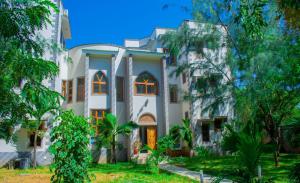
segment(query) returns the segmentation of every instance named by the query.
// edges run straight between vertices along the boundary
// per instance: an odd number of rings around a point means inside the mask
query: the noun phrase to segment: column
[[[126,115],[127,121],[132,121],[133,119],[133,64],[133,58],[131,54],[130,54],[127,59],[126,66],[127,81],[126,86],[127,89],[126,94]],[[128,149],[128,159],[130,159],[133,155],[133,146],[134,140],[137,134],[137,130],[134,130],[133,132],[128,139],[127,145]]]
[[[90,84],[89,77],[89,56],[90,55],[86,54],[85,59],[85,93],[84,108],[84,115],[85,117],[89,117],[89,109],[88,104],[89,88],[89,82]]]
[[[111,77],[110,86],[111,90],[110,95],[111,111],[112,114],[116,115],[116,80],[115,82],[116,76],[115,62],[116,58],[115,55],[112,55],[111,62],[111,70],[110,79]]]
[[[164,130],[165,134],[168,134],[169,132],[169,111],[168,107],[169,99],[168,91],[169,93],[168,78],[167,65],[166,61],[166,57],[164,57],[161,59],[162,65],[161,63],[162,67],[162,88],[163,106],[163,112],[164,126]]]
[[[131,54],[128,56],[126,68],[127,72],[127,104],[127,119],[128,121],[133,120],[133,67],[132,69],[133,59]]]

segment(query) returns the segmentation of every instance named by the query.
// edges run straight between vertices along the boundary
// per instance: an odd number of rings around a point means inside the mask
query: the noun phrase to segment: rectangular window
[[[176,55],[172,54],[170,54],[169,59],[169,65],[174,66],[178,65],[177,64],[177,59]]]
[[[68,83],[68,95],[67,102],[70,103],[72,102],[73,90],[73,80],[69,80]]]
[[[93,109],[92,111],[91,109],[91,114],[92,118],[91,122],[91,126],[94,130],[95,134],[96,137],[99,133],[99,124],[98,126],[99,120],[102,120],[104,118],[105,114],[109,112],[109,110],[105,109]]]
[[[178,91],[177,85],[169,85],[170,99],[170,103],[177,103],[178,102],[178,98],[177,89]]]
[[[116,77],[116,86],[117,92],[116,90],[117,96],[117,101],[122,101],[120,102],[124,101],[124,77],[118,77],[120,76]]]
[[[216,118],[214,121],[214,128],[215,132],[221,131],[223,122],[226,122],[226,118]]]
[[[85,78],[77,78],[77,101],[84,101],[85,95]]]
[[[67,95],[67,81],[66,80],[62,80],[62,86],[61,95],[64,97],[68,96]]]
[[[175,66],[177,65],[177,59],[176,55],[175,55],[171,53],[170,52],[168,48],[163,48],[163,53],[168,54],[167,58],[166,56],[166,61],[168,65]]]
[[[182,80],[183,84],[185,84],[187,80],[186,75],[186,73],[184,71],[182,74]]]
[[[35,134],[33,131],[31,134],[30,132],[29,139],[29,147],[34,147],[34,138]],[[37,146],[40,147],[41,147],[42,142],[42,138],[41,136],[37,136]],[[47,130],[45,126],[45,122],[42,122],[42,123],[39,128],[40,131],[45,131]]]
[[[202,126],[202,138],[203,142],[209,142],[210,140],[210,136],[209,131],[210,125],[205,123],[203,123]]]
[[[189,114],[187,110],[185,113],[185,119],[188,119],[189,118]]]

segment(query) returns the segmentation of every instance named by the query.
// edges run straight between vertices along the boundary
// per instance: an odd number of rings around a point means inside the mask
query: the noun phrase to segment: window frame
[[[117,89],[116,94],[116,98],[117,102],[124,102],[125,100],[125,78],[122,76],[117,76],[116,79],[116,91]],[[117,85],[120,84],[119,81],[121,81],[121,83],[122,86]],[[121,94],[119,95],[119,93],[117,92],[121,91]],[[119,96],[120,96],[122,97],[120,98]],[[120,87],[122,88],[119,88]]]
[[[71,79],[72,80],[68,80],[67,83],[67,103],[72,103],[73,101],[73,80]]]
[[[170,99],[169,97],[169,102],[174,104],[178,103],[178,86],[175,84],[170,84],[169,87],[169,93]],[[175,88],[175,94],[172,95],[171,93],[173,88],[174,90]],[[176,97],[175,98],[175,100],[172,100],[173,97],[172,96]]]
[[[65,99],[67,96],[67,80],[62,80],[61,87],[61,94]]]
[[[201,127],[202,139],[203,142],[208,143],[209,143],[211,139],[210,134],[210,124],[208,123],[203,123]],[[203,130],[204,126],[207,126],[207,131],[208,129],[207,134],[208,136],[204,138],[204,135]]]
[[[110,110],[108,109],[90,109],[90,115],[92,119],[90,120],[90,124],[91,128],[95,129],[95,133],[94,137],[98,136],[99,134],[99,128],[98,124],[97,124],[99,120],[103,120],[103,119],[105,116],[105,114],[109,113]],[[100,116],[99,118],[98,115],[99,110],[102,114],[101,118]],[[95,114],[95,116],[93,116],[93,111],[97,112]],[[94,125],[93,119],[94,120],[96,120]]]
[[[187,81],[187,77],[186,72],[183,72],[182,75],[182,82],[184,85]]]
[[[32,148],[33,146],[34,148],[34,138],[35,132],[31,132],[28,134],[29,142],[28,147]],[[37,136],[37,147],[40,148],[42,147],[43,139],[43,137],[41,136]],[[40,131],[47,131],[46,123],[47,122],[43,121],[42,122],[38,129]]]
[[[92,95],[103,95],[108,94],[109,86],[108,79],[105,73],[101,71],[97,71],[94,75],[94,77],[92,79]],[[97,77],[98,79],[98,81],[96,81],[94,80],[98,73],[101,73],[102,75],[102,77],[101,78]],[[99,88],[99,91],[97,92],[95,92],[95,86],[93,85],[98,84],[99,86],[98,90]],[[103,84],[106,88],[106,92],[102,92],[102,86]]]
[[[159,94],[159,84],[156,78],[151,74],[147,72],[141,72],[143,73],[139,74],[135,80],[134,85],[134,91],[135,95],[140,96],[155,96]],[[148,76],[153,78],[150,78],[154,80],[154,82],[149,83],[148,80],[144,80],[144,82],[140,82],[136,80],[143,75],[148,75]],[[145,93],[138,93],[137,85],[140,85],[145,87],[144,92]],[[150,87],[152,86],[156,87],[156,89],[155,93],[148,93],[148,88]]]
[[[85,99],[85,77],[78,77],[77,80],[76,95],[76,101],[79,102],[83,102]],[[80,80],[84,81],[83,82],[82,89],[80,90],[78,82]],[[79,95],[79,91],[82,91],[82,93],[80,92],[81,95]]]

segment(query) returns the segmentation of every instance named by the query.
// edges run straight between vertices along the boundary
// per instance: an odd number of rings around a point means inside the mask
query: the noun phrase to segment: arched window
[[[138,95],[157,95],[158,93],[158,83],[156,79],[149,73],[147,72],[142,72],[137,78],[135,82],[135,93]]]
[[[93,94],[106,94],[108,91],[108,82],[106,77],[103,72],[99,71],[94,75],[94,77],[92,83],[92,90]]]

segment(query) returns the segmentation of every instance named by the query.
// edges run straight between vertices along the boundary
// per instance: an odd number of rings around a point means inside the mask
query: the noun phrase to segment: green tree
[[[99,126],[99,131],[100,133],[96,138],[97,143],[99,147],[103,147],[110,148],[111,150],[111,163],[115,163],[117,162],[116,153],[116,148],[119,144],[118,145],[117,139],[118,135],[129,135],[134,129],[139,128],[137,124],[131,121],[123,124],[119,124],[119,123],[116,116],[110,113],[105,115],[104,119],[102,120],[97,121],[97,122]]]
[[[58,182],[75,183],[90,182],[90,178],[88,172],[88,168],[91,161],[91,154],[89,148],[89,144],[90,140],[89,137],[91,134],[91,130],[87,121],[84,117],[77,116],[71,111],[65,111],[57,117],[55,123],[53,123],[53,128],[51,132],[51,140],[52,144],[49,149],[51,153],[54,157],[53,159],[53,163],[50,168],[51,171],[54,171],[54,174],[51,178],[51,182]]]
[[[33,157],[33,167],[36,168],[36,157],[37,141],[38,135],[41,139],[43,135],[43,130],[44,129],[40,130],[40,127],[44,121],[42,120],[51,115],[51,114],[55,116],[60,108],[60,101],[62,98],[60,94],[56,92],[50,90],[46,87],[37,83],[26,83],[23,89],[21,94],[24,99],[26,102],[27,115],[31,118],[21,124],[24,126],[22,127],[27,129],[32,132],[33,132],[34,136],[34,143],[33,150],[34,148]]]
[[[193,134],[192,132],[190,119],[183,119],[182,122],[182,126],[176,125],[171,128],[169,133],[171,137],[172,137],[175,142],[179,140],[183,140],[187,145],[190,151],[191,150],[193,149]]]
[[[2,0],[0,3],[0,70],[1,74],[0,79],[0,118],[2,119],[0,123],[0,138],[8,140],[13,134],[12,132],[14,127],[23,122],[29,120],[29,114],[31,106],[27,105],[31,101],[27,101],[21,93],[28,93],[29,90],[33,91],[37,89],[45,94],[50,94],[51,90],[44,87],[43,88],[42,81],[48,79],[53,79],[58,72],[58,68],[54,62],[42,59],[45,48],[50,46],[44,43],[47,42],[36,33],[44,28],[51,22],[51,10],[57,11],[56,5],[49,0],[35,0],[29,1],[7,0]],[[25,88],[19,84],[22,81],[27,84]]]
[[[198,93],[194,94],[190,91],[186,96],[192,95],[191,99],[195,98],[199,98],[203,99],[208,98],[212,100],[207,108],[213,109],[225,102],[234,102],[236,118],[240,121],[247,121],[252,120],[261,125],[271,138],[274,145],[274,161],[276,166],[278,166],[279,160],[279,152],[281,145],[281,127],[285,120],[291,118],[292,112],[300,102],[299,94],[300,90],[299,84],[300,82],[299,57],[300,44],[299,33],[300,32],[285,25],[279,17],[284,15],[278,11],[278,2],[261,0],[256,1],[236,0],[215,0],[211,1],[197,0],[193,0],[193,14],[198,23],[203,23],[217,27],[222,30],[228,50],[226,60],[221,64],[214,64],[212,55],[209,52],[214,51],[214,47],[208,47],[209,51],[203,52],[203,47],[192,46],[195,45],[201,45],[201,39],[211,46],[211,42],[218,46],[222,45],[215,39],[202,39],[206,35],[214,35],[214,31],[209,27],[203,26],[204,32],[200,35],[192,29],[193,34],[186,34],[182,31],[172,32],[163,40],[168,47],[177,47],[176,49],[170,48],[171,52],[180,48],[189,51],[189,44],[198,52],[203,54],[204,60],[191,64],[179,66],[177,69],[176,74],[187,71],[192,75],[195,69],[201,69],[205,71],[209,65],[211,74],[207,73],[202,77],[197,79],[193,86]],[[216,85],[211,85],[215,79],[211,76],[220,76]],[[230,72],[224,72],[227,65]],[[189,38],[189,41],[181,41]],[[194,39],[195,36],[200,39]]]
[[[241,122],[235,121],[234,124],[229,125],[228,123],[225,127],[224,139],[223,137],[222,142],[222,149],[235,153],[236,158],[235,159],[235,164],[238,168],[232,171],[232,180],[238,182],[249,182],[247,183],[257,182],[258,177],[257,176],[257,169],[260,162],[262,150],[262,140],[263,136],[261,128],[257,123],[253,121]],[[233,127],[237,125],[239,127]]]

